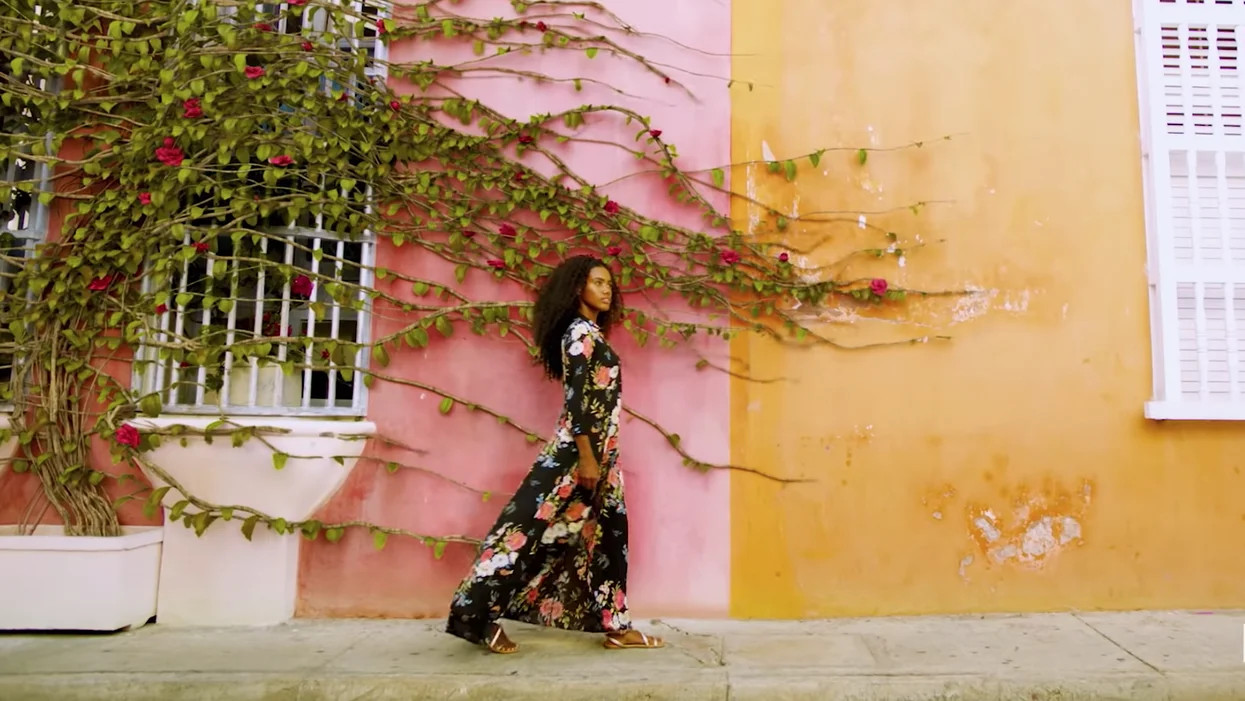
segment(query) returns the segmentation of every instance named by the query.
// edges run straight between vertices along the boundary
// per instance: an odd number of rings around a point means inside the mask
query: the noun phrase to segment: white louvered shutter
[[[1138,23],[1138,62],[1143,139],[1154,360],[1154,398],[1145,408],[1150,419],[1245,420],[1245,123],[1245,0],[1135,0]]]

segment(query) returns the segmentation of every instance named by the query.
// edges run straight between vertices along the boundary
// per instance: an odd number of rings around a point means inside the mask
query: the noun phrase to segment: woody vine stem
[[[439,554],[447,541],[470,538],[417,534],[368,523],[291,523],[245,506],[208,503],[187,492],[144,453],[193,432],[183,427],[139,433],[130,420],[160,414],[172,386],[134,386],[108,372],[108,361],[133,357],[140,373],[152,365],[183,369],[179,383],[193,386],[202,367],[211,391],[219,391],[224,366],[274,356],[286,373],[329,367],[347,380],[399,383],[437,394],[444,414],[460,405],[494,415],[504,429],[542,439],[501,412],[421,379],[384,371],[392,352],[428,346],[460,329],[508,337],[532,352],[529,300],[477,300],[451,285],[303,246],[334,273],[308,273],[268,254],[268,243],[287,245],[278,228],[311,219],[348,242],[367,236],[453,266],[456,281],[488,275],[503,287],[532,291],[559,260],[578,251],[601,255],[617,272],[624,291],[652,303],[630,311],[621,325],[639,341],[672,346],[697,334],[762,333],[780,342],[837,346],[836,340],[809,329],[794,309],[831,303],[897,304],[913,293],[879,279],[836,280],[827,269],[798,267],[803,252],[778,243],[789,226],[814,231],[857,222],[854,213],[798,218],[727,188],[727,166],[697,171],[681,169],[677,149],[646,116],[627,107],[595,103],[519,120],[459,92],[458,81],[478,75],[576,92],[602,78],[555,79],[510,60],[534,52],[567,52],[629,61],[679,99],[694,99],[674,72],[627,47],[640,33],[597,2],[512,2],[512,17],[485,19],[462,14],[454,0],[428,0],[399,6],[303,0],[267,5],[219,0],[92,0],[70,3],[11,0],[0,25],[0,51],[7,66],[3,98],[4,158],[47,164],[51,178],[0,184],[0,203],[28,195],[66,215],[60,235],[27,256],[10,240],[1,253],[10,270],[0,301],[7,323],[5,347],[17,360],[7,393],[21,450],[13,469],[33,472],[71,534],[112,535],[120,530],[107,485],[135,477],[92,463],[92,441],[107,441],[115,463],[143,464],[170,485],[154,491],[140,487],[118,499],[144,498],[153,512],[170,489],[182,496],[168,514],[201,532],[215,521],[239,518],[248,539],[256,525],[336,541],[347,528],[369,528],[379,547],[390,533],[420,538]],[[372,341],[299,335],[266,322],[261,333],[243,333],[207,324],[193,332],[161,322],[170,314],[227,315],[242,299],[241,289],[267,290],[264,279],[308,300],[317,289],[344,309],[364,310],[398,328]],[[674,204],[703,214],[702,229],[651,218],[604,195],[560,155],[580,142],[599,145],[602,125],[620,136],[609,144],[635,157],[639,171],[661,177]],[[766,165],[772,177],[792,180],[825,157],[869,158],[865,149],[829,149]],[[721,197],[749,202],[767,215],[744,230],[711,203]],[[639,414],[695,469],[757,470],[702,462],[684,449],[676,433]],[[271,433],[222,420],[205,431],[240,444]],[[412,60],[390,61],[358,49],[370,41],[414,47]],[[876,229],[877,244],[855,254],[903,256],[900,235]],[[675,320],[661,310],[664,299],[699,311],[697,322]],[[206,282],[189,292],[178,276],[195,266]],[[436,59],[461,45],[473,56],[452,64]],[[274,470],[291,457],[273,449]],[[413,466],[389,461],[390,471]]]

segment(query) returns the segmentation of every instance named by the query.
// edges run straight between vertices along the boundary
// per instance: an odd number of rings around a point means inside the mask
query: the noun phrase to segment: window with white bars
[[[176,414],[285,415],[365,415],[367,388],[356,370],[366,368],[369,360],[371,289],[376,244],[370,231],[354,231],[307,212],[286,225],[278,212],[260,234],[195,239],[189,233],[183,242],[188,257],[174,276],[166,281],[146,279],[145,286],[169,301],[153,321],[155,340],[140,354],[135,373],[147,392],[158,392],[165,411]],[[337,48],[347,54],[365,54],[364,77],[371,82],[386,80],[385,45],[377,39],[376,22],[382,14],[373,5],[346,3],[365,25],[361,37],[346,29]],[[329,14],[322,8],[307,6],[303,15],[287,4],[256,4],[257,15],[282,33],[316,37],[326,30]],[[169,348],[179,345],[226,348],[221,356],[194,363],[177,357]],[[322,81],[322,90],[358,95],[357,86]],[[221,6],[222,11],[233,14],[236,8]]]
[[[1154,393],[1144,412],[1150,419],[1245,420],[1245,95],[1245,0],[1135,0],[1145,186],[1154,373]]]
[[[3,299],[0,312],[7,316],[25,302],[9,298],[15,277],[25,261],[33,256],[38,245],[46,240],[49,222],[49,208],[39,195],[51,191],[50,170],[46,162],[30,158],[34,142],[43,139],[45,152],[51,143],[49,136],[37,136],[39,116],[24,108],[5,115],[1,129],[11,144],[0,157],[0,171],[3,175],[3,195],[0,199],[0,295]],[[8,320],[4,319],[0,325],[0,385],[6,385],[12,378],[17,359]],[[24,76],[26,87],[41,91],[56,92],[54,82],[35,76]],[[8,405],[7,401],[0,399],[0,405]]]
[[[374,259],[374,243],[369,235],[346,239],[313,221],[267,230],[266,234],[235,237],[220,235],[209,241],[184,239],[188,257],[164,289],[168,302],[154,321],[156,341],[144,352],[141,373],[149,391],[159,391],[165,410],[174,413],[224,413],[236,415],[297,414],[363,415],[367,390],[356,369],[367,367],[368,354],[371,269]],[[224,347],[225,353],[196,364],[163,349],[178,345]],[[151,291],[160,292],[156,281],[147,279]]]

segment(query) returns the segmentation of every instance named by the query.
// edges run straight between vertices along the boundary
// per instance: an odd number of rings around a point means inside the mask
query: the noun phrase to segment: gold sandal
[[[639,631],[634,631],[640,638],[640,642],[625,642],[626,632],[621,636],[613,636],[607,635],[604,643],[604,647],[609,650],[642,649],[657,649],[665,647],[665,643],[661,638],[648,636],[644,633]]]
[[[494,624],[494,633],[485,645],[490,652],[497,654],[513,654],[518,652],[518,645],[506,638],[512,649],[505,649],[499,645],[499,641],[504,634],[504,630],[500,624]]]

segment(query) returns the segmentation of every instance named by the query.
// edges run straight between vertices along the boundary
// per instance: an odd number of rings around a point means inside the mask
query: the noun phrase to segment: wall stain
[[[1036,491],[1024,485],[1017,486],[1016,495],[1005,507],[996,508],[987,504],[969,503],[965,511],[968,534],[987,565],[1010,565],[1028,569],[1039,569],[1049,559],[1070,548],[1084,546],[1083,518],[1092,502],[1093,484],[1088,480],[1083,480],[1079,488],[1067,488],[1049,480]],[[961,562],[960,575],[965,578],[966,562]]]

